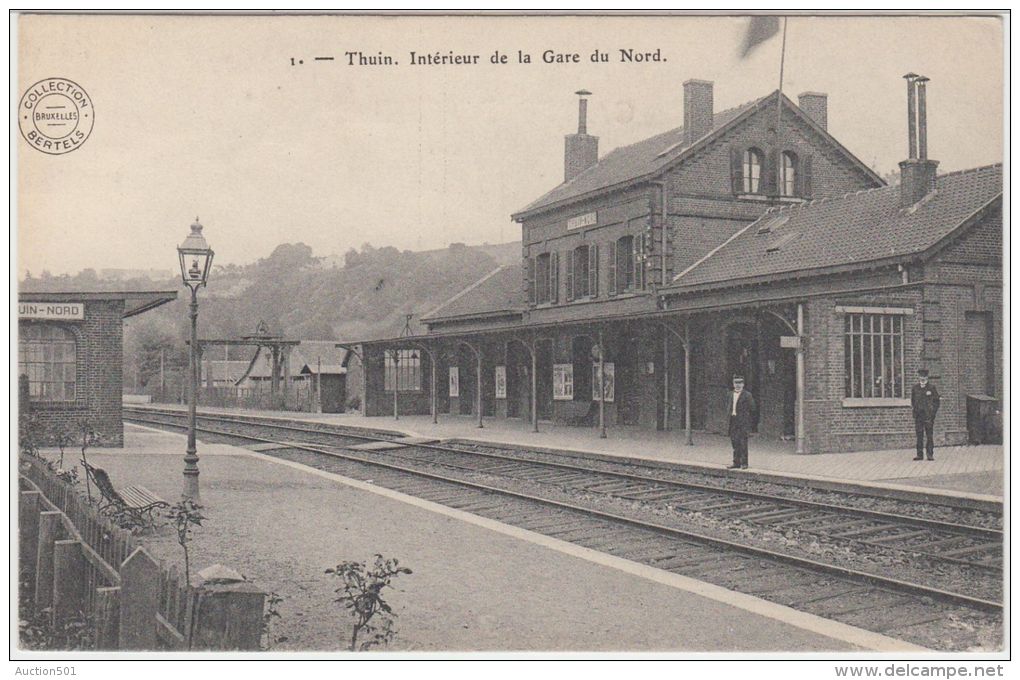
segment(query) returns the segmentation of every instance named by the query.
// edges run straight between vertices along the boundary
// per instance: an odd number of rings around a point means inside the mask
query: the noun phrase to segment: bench
[[[578,401],[561,401],[557,403],[558,416],[563,423],[570,426],[592,426],[598,423],[598,402],[594,400],[590,401],[576,400]]]
[[[82,463],[88,476],[99,490],[102,496],[99,506],[99,511],[110,516],[120,524],[134,528],[155,527],[154,513],[160,508],[169,508],[170,504],[146,488],[138,485],[116,490],[107,472],[101,468],[91,465],[83,460]]]

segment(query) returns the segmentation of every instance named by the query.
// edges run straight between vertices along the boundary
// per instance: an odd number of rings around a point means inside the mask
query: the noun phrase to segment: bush
[[[348,645],[348,651],[365,651],[373,647],[388,644],[396,634],[392,624],[396,615],[382,597],[382,591],[391,585],[392,579],[401,574],[412,574],[411,569],[400,567],[396,559],[384,559],[381,554],[376,554],[374,564],[371,568],[365,563],[346,561],[324,572],[340,578],[343,584],[334,591],[339,595],[334,601],[349,611],[354,620],[353,630]],[[363,632],[366,637],[359,643],[359,637]]]

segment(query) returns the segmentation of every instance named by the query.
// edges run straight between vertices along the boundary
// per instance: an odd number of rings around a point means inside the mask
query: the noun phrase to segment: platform
[[[350,480],[231,445],[199,443],[201,500],[206,521],[195,530],[190,550],[194,569],[218,563],[237,569],[261,587],[283,597],[275,633],[290,638],[274,650],[342,650],[347,631],[345,615],[334,602],[336,583],[323,572],[343,560],[370,560],[375,553],[397,558],[414,573],[400,576],[386,595],[397,614],[397,635],[389,651],[642,651],[783,652],[806,653],[872,649],[909,651],[909,645],[704,583],[586,549],[376,487],[366,480]],[[90,461],[105,468],[119,485],[142,484],[166,498],[176,498],[181,489],[185,435],[126,424],[124,449],[90,450]],[[177,562],[182,558],[173,531],[145,540],[161,559]]]
[[[915,461],[912,449],[797,455],[792,442],[764,440],[752,435],[749,447],[750,470],[745,474],[791,478],[815,482],[871,487],[892,493],[899,491],[969,499],[982,503],[1001,502],[1004,494],[1004,454],[1002,445],[939,447],[934,461]],[[409,436],[440,440],[460,439],[631,458],[722,469],[732,462],[732,448],[727,437],[695,431],[693,447],[685,445],[683,431],[662,432],[633,427],[610,427],[606,440],[600,437],[597,428],[568,426],[542,422],[537,433],[532,432],[530,423],[515,419],[485,419],[483,428],[477,428],[477,419],[471,416],[440,415],[438,424],[432,424],[430,416],[366,417],[355,414],[317,414],[277,411],[255,411],[202,407],[202,411],[295,419],[398,432]],[[157,408],[184,408],[161,405]]]

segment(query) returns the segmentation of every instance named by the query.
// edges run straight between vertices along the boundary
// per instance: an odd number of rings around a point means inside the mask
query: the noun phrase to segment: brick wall
[[[912,384],[922,363],[923,339],[922,288],[918,286],[895,292],[863,294],[813,299],[806,304],[805,321],[808,335],[805,353],[805,410],[806,450],[813,453],[825,452],[912,447],[914,442],[912,413],[909,405],[862,407],[845,406],[844,314],[835,310],[836,305],[900,307],[912,309],[914,313],[904,316],[904,374],[906,386]],[[936,437],[943,429],[937,424]]]
[[[31,408],[43,426],[44,436],[50,436],[79,419],[87,417],[92,425],[102,436],[102,446],[123,447],[122,396],[122,368],[123,360],[122,331],[123,301],[117,300],[85,301],[83,321],[58,323],[76,336],[76,398],[74,403],[57,403],[31,402]],[[18,325],[23,327],[27,324],[54,322],[22,321]]]

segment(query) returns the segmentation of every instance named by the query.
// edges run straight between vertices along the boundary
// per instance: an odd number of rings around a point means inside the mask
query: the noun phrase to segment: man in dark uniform
[[[911,400],[916,436],[916,455],[914,460],[924,460],[923,451],[926,451],[928,461],[934,460],[934,443],[933,430],[935,417],[940,405],[940,396],[934,385],[929,382],[929,372],[922,368],[918,373],[918,383],[912,387]]]
[[[758,415],[758,407],[751,393],[744,389],[744,381],[743,376],[733,375],[733,391],[728,393],[729,434],[733,449],[733,464],[727,467],[731,469],[748,469],[748,435],[757,423]]]

